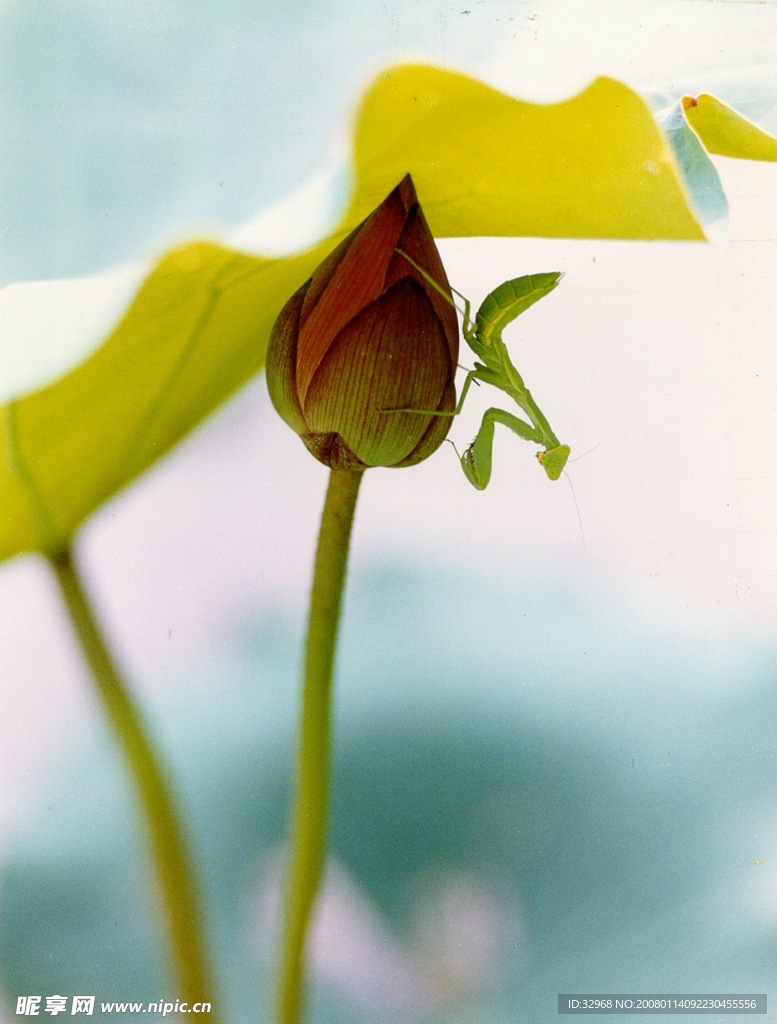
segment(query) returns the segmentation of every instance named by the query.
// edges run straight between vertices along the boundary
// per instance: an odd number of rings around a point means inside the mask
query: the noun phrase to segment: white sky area
[[[568,481],[547,482],[526,443],[497,432],[492,483],[484,494],[471,490],[447,446],[412,472],[372,471],[364,483],[354,539],[353,569],[393,557],[469,567],[517,581],[538,573],[568,578],[590,593],[634,609],[632,614],[731,637],[766,636],[777,615],[777,346],[777,288],[777,166],[718,160],[730,207],[729,237],[716,245],[525,240],[445,240],[440,246],[452,282],[476,302],[503,279],[535,271],[564,270],[562,285],[506,333],[515,361],[560,438],[573,448]],[[273,412],[260,379],[155,470],[100,512],[85,532],[82,551],[91,581],[122,654],[138,677],[204,651],[236,610],[258,600],[301,609],[304,605],[325,475]],[[492,84],[528,99],[556,100],[577,92],[595,76],[606,73],[659,96],[707,90],[773,110],[777,4],[696,0],[534,4],[490,33],[488,53],[478,47],[477,26],[487,7],[481,0],[464,0],[454,8],[426,5],[442,27],[438,52],[387,51],[386,60],[421,57],[480,75]],[[8,691],[0,744],[0,771],[34,760],[71,741],[80,716],[91,713],[50,582],[36,559],[19,559],[0,573],[0,642]],[[12,286],[0,295],[0,391],[6,395],[38,386],[85,356],[135,290],[144,268],[127,264],[97,279]],[[336,217],[329,187],[340,165],[346,125],[331,124],[332,150],[321,155],[321,172],[297,200],[257,213],[257,222],[235,227],[232,237],[260,246],[321,225]],[[450,434],[459,446],[467,445],[490,398],[477,394]]]
[[[552,0],[537,4],[520,21],[492,62],[491,80],[528,98],[545,101],[579,91],[593,76],[611,75],[645,92],[663,94],[710,89],[709,78],[747,93],[757,76],[773,73],[777,24],[772,3],[763,4],[722,0],[631,0],[626,4],[607,0],[589,0],[584,4],[570,0]]]

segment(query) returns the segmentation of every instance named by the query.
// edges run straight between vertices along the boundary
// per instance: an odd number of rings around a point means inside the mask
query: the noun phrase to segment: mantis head
[[[553,481],[558,480],[563,471],[570,454],[570,447],[567,445],[558,445],[557,447],[537,453],[537,458],[545,471],[549,479]]]

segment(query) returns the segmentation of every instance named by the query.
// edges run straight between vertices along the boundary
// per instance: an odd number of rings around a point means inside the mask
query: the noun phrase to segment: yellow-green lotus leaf
[[[777,161],[777,138],[764,131],[713,95],[702,92],[697,98],[685,96],[682,101],[686,118],[708,152],[723,156],[763,161]]]
[[[433,232],[439,236],[487,236],[599,237],[637,239],[704,239],[704,235],[691,210],[677,173],[674,157],[643,100],[624,85],[607,77],[598,79],[571,100],[547,105],[519,101],[468,77],[429,66],[395,67],[382,74],[367,92],[358,113],[355,135],[355,193],[346,221],[354,224],[374,208],[407,171],[411,172]]]
[[[434,232],[439,236],[529,235],[582,237],[700,239],[704,236],[689,207],[669,149],[642,100],[622,84],[600,78],[578,96],[561,104],[539,105],[519,101],[462,75],[425,66],[402,66],[382,74],[364,96],[355,124],[354,195],[338,231],[305,253],[285,259],[266,259],[205,242],[185,245],[167,254],[152,271],[116,328],[87,360],[53,383],[0,407],[0,558],[28,550],[53,550],[69,541],[83,520],[99,505],[156,460],[264,365],[269,330],[286,298],[304,281],[334,242],[374,208],[409,170]]]
[[[84,518],[103,501],[145,469],[263,365],[267,337],[283,295],[297,286],[300,273],[294,260],[270,261],[206,243],[193,243],[167,253],[144,282],[126,314],[103,344],[82,364],[47,387],[6,404],[0,411],[0,558],[33,549],[54,550],[68,541]]]

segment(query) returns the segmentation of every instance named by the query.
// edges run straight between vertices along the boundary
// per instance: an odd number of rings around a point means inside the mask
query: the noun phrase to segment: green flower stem
[[[330,778],[331,722],[331,697],[334,661],[351,531],[362,472],[339,469],[332,469],[320,527],[309,611],[294,809],[292,822],[290,863],[281,965],[278,1024],[297,1024],[302,1019],[305,976],[305,946],[312,911],[322,875],[326,849]]]
[[[196,888],[179,815],[167,779],[141,719],[103,637],[69,549],[65,548],[48,556],[81,647],[111,725],[123,751],[142,809],[168,931],[170,952],[180,990],[171,995],[191,1004],[204,1001],[213,1003],[214,994],[209,978]],[[217,1014],[211,1010],[208,1020],[215,1023]]]

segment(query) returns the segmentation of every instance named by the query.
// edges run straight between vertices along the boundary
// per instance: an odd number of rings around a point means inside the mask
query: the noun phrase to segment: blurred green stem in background
[[[306,943],[311,915],[322,877],[326,850],[330,784],[332,679],[335,653],[351,531],[362,471],[332,468],[320,527],[309,610],[297,768],[281,966],[277,1024],[297,1024],[302,1019],[304,999]]]
[[[170,955],[180,989],[170,995],[190,1004],[206,1001],[215,1005],[213,988],[209,977],[199,902],[183,828],[167,778],[144,725],[105,641],[74,563],[71,549],[67,547],[47,556],[56,576],[76,634],[112,728],[121,747],[140,802],[166,920]],[[214,1024],[218,1013],[212,1009],[207,1019]]]

